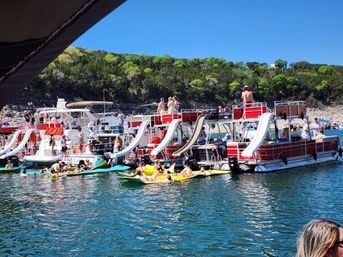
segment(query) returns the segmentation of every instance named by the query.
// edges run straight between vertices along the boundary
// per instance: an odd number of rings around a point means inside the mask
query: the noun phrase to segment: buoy
[[[312,154],[313,157],[316,162],[317,160],[317,154],[315,150]]]

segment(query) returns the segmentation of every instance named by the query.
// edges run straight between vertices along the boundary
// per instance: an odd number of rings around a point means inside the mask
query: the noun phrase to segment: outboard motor
[[[238,173],[242,171],[240,170],[237,157],[230,157],[229,160],[229,166],[232,173]]]
[[[199,170],[200,168],[198,164],[197,159],[193,156],[185,156],[183,159],[183,165],[188,164],[192,170]]]

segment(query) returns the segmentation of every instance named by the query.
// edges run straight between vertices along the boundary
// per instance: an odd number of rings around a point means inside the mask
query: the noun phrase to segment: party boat
[[[255,103],[245,107],[235,106],[233,109],[233,131],[237,131],[236,127],[243,124],[243,128],[249,127],[249,124],[257,124],[255,131],[248,141],[243,137],[237,137],[236,133],[233,134],[233,141],[227,142],[227,160],[221,163],[222,168],[229,166],[232,172],[268,172],[305,166],[334,161],[338,159],[342,154],[339,137],[334,135],[330,136],[323,135],[315,137],[310,134],[308,139],[302,139],[298,131],[291,131],[291,123],[297,120],[305,120],[309,118],[306,115],[306,103],[302,101],[288,101],[284,102],[274,102],[274,111],[269,110],[265,103]],[[282,138],[280,134],[281,129],[279,129],[280,123],[283,123],[287,131]]]

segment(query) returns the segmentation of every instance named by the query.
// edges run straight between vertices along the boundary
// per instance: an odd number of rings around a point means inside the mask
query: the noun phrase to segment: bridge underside
[[[125,0],[34,0],[27,1],[16,0],[1,0],[0,5],[0,109],[13,98],[20,94],[21,90],[30,83],[33,78],[75,40],[97,22],[124,2]]]

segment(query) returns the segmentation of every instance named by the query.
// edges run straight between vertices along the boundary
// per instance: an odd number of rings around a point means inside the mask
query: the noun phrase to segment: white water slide
[[[250,143],[247,147],[242,153],[243,158],[244,157],[250,157],[255,156],[258,149],[259,148],[268,132],[271,119],[272,119],[273,114],[271,113],[264,113],[260,117],[256,133],[254,137]]]
[[[25,147],[26,143],[29,141],[31,134],[34,130],[32,129],[28,129],[30,130],[27,130],[23,138],[23,139],[16,148],[9,152],[1,156],[0,157],[2,159],[6,158],[10,156],[15,155],[21,150]]]
[[[180,125],[181,119],[175,119],[174,121],[173,119],[169,125],[168,130],[165,136],[159,145],[151,151],[151,155],[153,156],[157,156],[162,150],[164,150],[169,143],[172,139],[176,130],[177,130],[179,123]]]
[[[149,120],[146,120],[142,122],[140,126],[137,134],[135,138],[129,145],[129,146],[124,149],[123,150],[113,154],[112,157],[113,158],[115,159],[116,158],[127,155],[128,154],[139,144],[139,142],[143,137],[146,129],[150,122]]]
[[[21,133],[20,129],[19,131],[18,129],[13,135],[13,136],[10,141],[6,146],[5,144],[4,150],[3,148],[0,152],[0,156],[5,153],[9,151],[15,144],[18,138],[18,137]]]
[[[193,133],[191,137],[183,147],[176,151],[172,154],[174,157],[178,157],[179,156],[190,149],[196,142],[199,136],[203,126],[206,116],[205,114],[201,114],[197,119]]]

